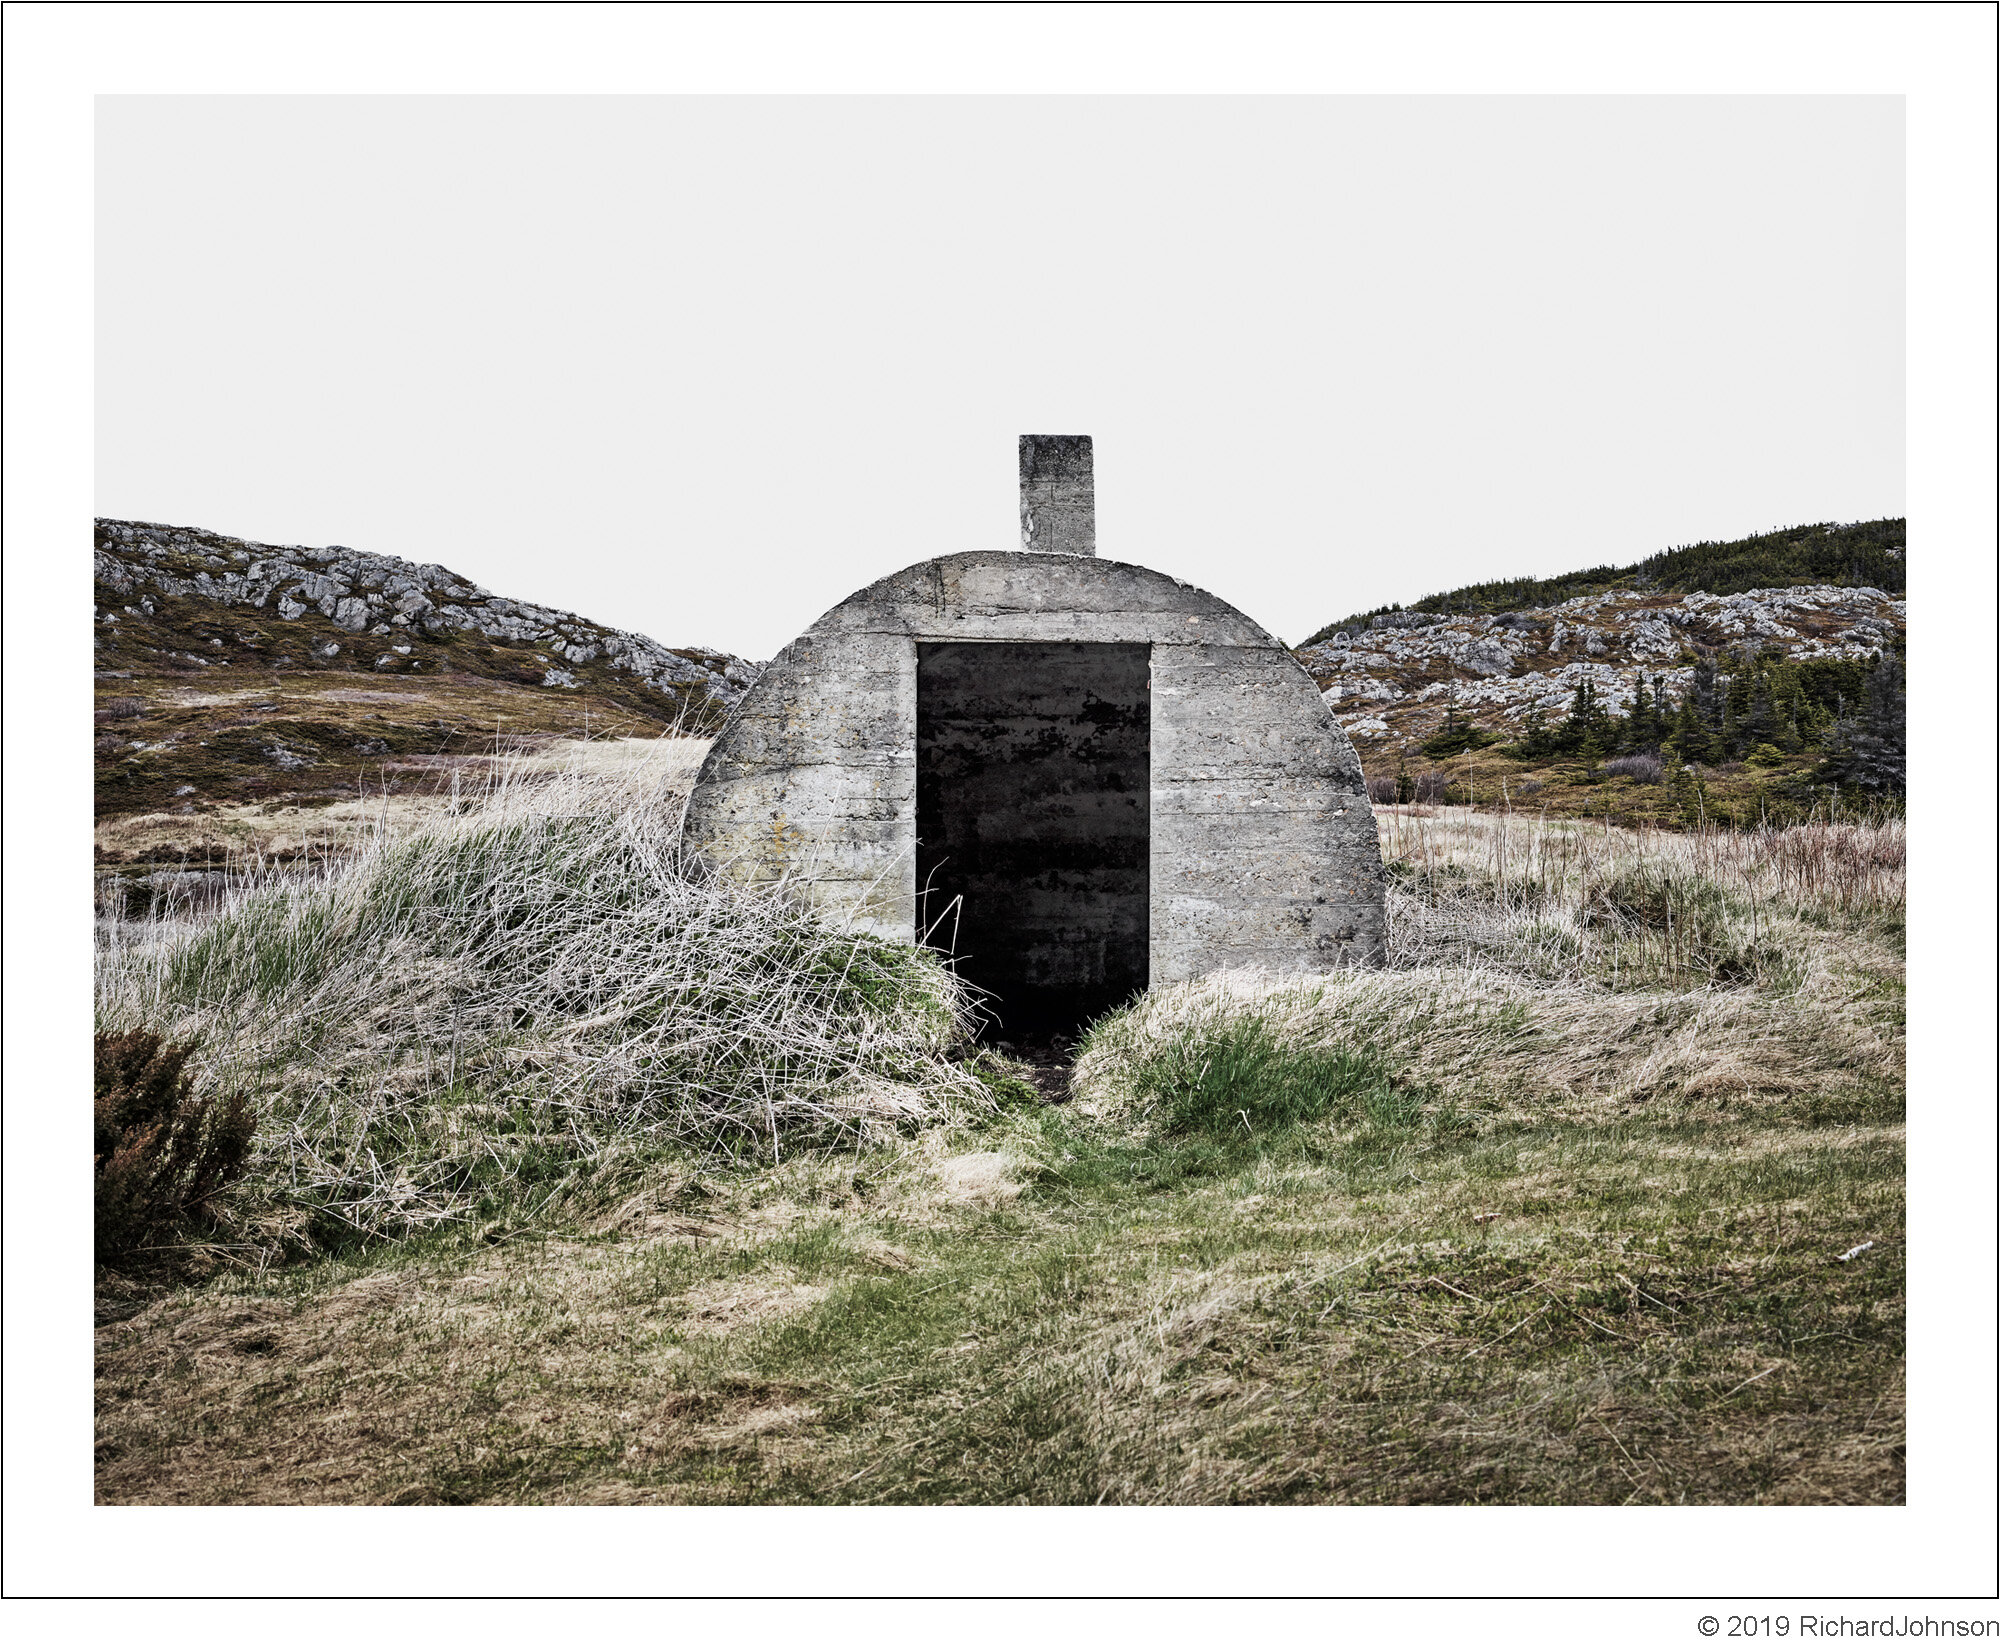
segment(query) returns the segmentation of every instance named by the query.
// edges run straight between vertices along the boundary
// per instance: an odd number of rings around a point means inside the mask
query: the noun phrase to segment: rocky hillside
[[[1366,760],[1421,743],[1438,732],[1447,714],[1510,737],[1521,733],[1532,710],[1559,719],[1586,682],[1600,705],[1621,715],[1631,709],[1642,676],[1649,693],[1670,703],[1688,691],[1696,667],[1707,657],[1727,676],[1731,657],[1775,650],[1789,660],[1864,659],[1902,643],[1906,602],[1879,589],[1820,585],[1724,594],[1629,590],[1589,595],[1546,607],[1456,618],[1412,610],[1375,614],[1362,626],[1335,630],[1296,652]]]
[[[313,548],[261,544],[198,529],[101,519],[96,522],[95,566],[100,667],[125,663],[202,671],[231,662],[410,674],[442,670],[566,689],[644,686],[659,700],[646,705],[669,713],[731,707],[757,675],[757,665],[703,648],[670,649],[640,634],[612,629],[566,612],[494,595],[445,568],[336,546]],[[230,610],[224,632],[206,633],[205,616]]]
[[[446,568],[340,547],[271,546],[194,528],[100,518],[95,531],[98,810],[101,815],[197,810],[214,805],[316,804],[429,783],[470,752],[504,738],[712,731],[758,675],[759,665],[702,647],[675,648],[559,610],[496,595]]]
[[[1848,523],[1826,522],[1787,528],[1724,542],[1705,541],[1666,550],[1627,566],[1603,565],[1547,578],[1502,578],[1428,595],[1406,607],[1411,613],[1463,617],[1552,608],[1585,596],[1627,591],[1682,595],[1701,593],[1721,595],[1812,586],[1871,587],[1901,596],[1906,587],[1906,521],[1900,517]],[[1306,640],[1308,647],[1328,639],[1335,630],[1366,628],[1373,617],[1407,609],[1382,607],[1329,625]]]

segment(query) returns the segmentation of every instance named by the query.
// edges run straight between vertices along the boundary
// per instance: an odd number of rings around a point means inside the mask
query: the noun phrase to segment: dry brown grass
[[[1480,1114],[1596,1119],[1652,1101],[1778,1098],[1901,1078],[1902,1036],[1858,1002],[1770,998],[1745,991],[1617,993],[1533,982],[1489,967],[1344,974],[1322,981],[1248,972],[1224,973],[1152,993],[1132,1013],[1096,1037],[1076,1068],[1075,1084],[1086,1100],[1109,1113],[1128,1112],[1134,1100],[1131,1073],[1142,1061],[1188,1033],[1254,1014],[1295,1047],[1372,1051],[1400,1078]]]
[[[1821,826],[1777,833],[1646,834],[1469,813],[1386,807],[1379,817],[1390,877],[1391,967],[1312,978],[1230,971],[1156,991],[1095,1034],[1075,1073],[1077,1091],[1108,1114],[1132,1109],[1134,1071],[1176,1040],[1254,1016],[1288,1046],[1369,1054],[1438,1103],[1518,1118],[1599,1119],[1650,1102],[1811,1099],[1901,1083],[1904,1057],[1901,1001],[1902,826]],[[1645,908],[1646,893],[1663,893],[1657,911]]]
[[[1464,807],[1381,806],[1375,810],[1385,861],[1425,876],[1452,869],[1475,872],[1494,888],[1534,902],[1574,901],[1584,889],[1637,865],[1705,882],[1746,900],[1839,914],[1900,912],[1905,902],[1906,830],[1902,821],[1804,823],[1781,828],[1692,830],[1612,827],[1608,822],[1550,818],[1525,810],[1479,811]]]
[[[481,754],[444,769],[426,786],[305,806],[283,802],[213,805],[194,811],[143,812],[100,817],[94,831],[99,862],[186,865],[251,878],[279,865],[310,864],[333,867],[382,838],[402,838],[459,814],[491,788],[510,789],[559,781],[572,775],[627,786],[653,785],[684,793],[710,744],[706,738],[607,738],[596,739],[552,738],[494,756]]]

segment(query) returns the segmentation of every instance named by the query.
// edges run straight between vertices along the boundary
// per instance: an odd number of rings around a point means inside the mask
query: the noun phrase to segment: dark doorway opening
[[[1150,737],[1149,646],[1129,643],[919,643],[917,665],[917,937],[952,958],[960,976],[987,994],[988,1038],[1041,1039],[1067,1035],[1147,987],[1150,889]]]

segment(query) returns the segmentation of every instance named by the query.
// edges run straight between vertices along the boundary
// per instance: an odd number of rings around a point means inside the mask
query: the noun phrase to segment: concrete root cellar
[[[784,650],[746,695],[710,751],[687,806],[686,839],[717,871],[755,882],[784,881],[861,930],[936,947],[981,991],[995,1028],[1016,1036],[1070,1032],[1143,989],[1241,965],[1303,973],[1381,961],[1384,939],[1383,872],[1359,762],[1310,680],[1280,641],[1222,601],[1160,573],[1096,557],[1087,437],[1029,437],[1022,439],[1023,539],[1063,546],[949,555],[908,567],[844,600]]]

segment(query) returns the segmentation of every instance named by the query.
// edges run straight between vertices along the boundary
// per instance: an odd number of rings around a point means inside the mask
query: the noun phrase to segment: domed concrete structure
[[[946,951],[1010,1034],[1070,1030],[1145,988],[1236,965],[1311,972],[1380,961],[1384,945],[1383,871],[1359,761],[1309,678],[1279,640],[1219,599],[1155,571],[1095,557],[1089,437],[1022,438],[1023,551],[950,554],[903,569],[841,602],[779,655],[743,699],[708,754],[686,809],[687,842],[723,872],[758,882],[787,879],[862,929]]]

